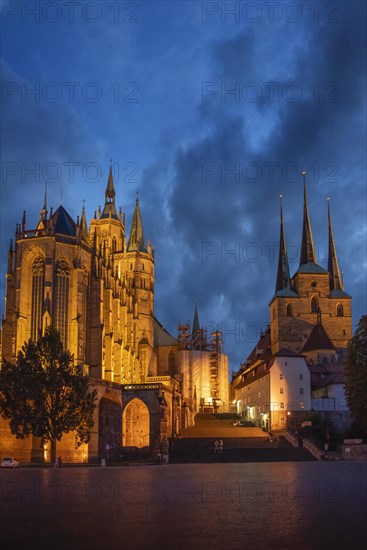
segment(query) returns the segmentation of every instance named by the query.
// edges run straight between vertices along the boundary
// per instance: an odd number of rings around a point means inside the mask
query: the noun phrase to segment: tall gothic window
[[[34,341],[38,340],[41,334],[42,324],[42,313],[43,295],[44,273],[44,258],[38,257],[33,261],[32,268],[32,298],[31,321],[31,339]]]
[[[69,266],[66,260],[62,259],[57,263],[56,270],[55,292],[54,299],[54,326],[59,331],[61,339],[65,347],[67,346],[68,326],[68,314],[69,294],[70,272]]]
[[[291,304],[288,303],[286,306],[286,310],[287,316],[292,316],[292,308]]]
[[[311,312],[313,313],[317,313],[318,311],[318,302],[316,298],[314,296],[311,300]]]
[[[342,317],[344,314],[343,308],[342,304],[338,304],[337,307],[337,315],[338,317]]]

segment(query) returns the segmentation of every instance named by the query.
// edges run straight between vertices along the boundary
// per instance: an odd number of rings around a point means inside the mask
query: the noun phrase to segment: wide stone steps
[[[243,439],[223,438],[224,448],[223,453],[214,453],[214,441],[207,438],[203,439],[199,438],[197,439],[172,439],[170,449],[170,463],[196,463],[237,462],[261,462],[294,461],[311,461],[316,459],[305,449],[301,447],[297,448],[292,447],[283,437],[276,442],[259,441],[259,438],[249,440]]]

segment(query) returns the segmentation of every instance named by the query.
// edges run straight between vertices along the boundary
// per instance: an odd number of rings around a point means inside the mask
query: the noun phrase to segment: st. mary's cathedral
[[[171,336],[154,316],[154,247],[145,238],[140,207],[137,198],[129,235],[125,226],[125,214],[116,209],[113,170],[110,166],[103,209],[98,208],[88,226],[84,210],[75,222],[62,205],[54,211],[48,208],[46,195],[35,229],[29,229],[24,211],[22,222],[16,225],[15,243],[10,243],[7,266],[5,312],[2,328],[2,358],[15,363],[17,353],[28,340],[37,340],[49,324],[59,331],[65,348],[72,352],[76,364],[81,366],[98,392],[98,401],[91,441],[77,452],[72,450],[71,438],[65,436],[60,444],[61,452],[67,453],[66,460],[96,460],[103,456],[106,446],[118,453],[122,447],[144,448],[154,455],[163,436],[172,437],[180,432],[181,428],[192,424],[196,412],[206,410],[228,411],[228,358],[223,352],[218,334],[203,345],[196,307],[194,322],[185,340]],[[18,441],[10,435],[4,422],[0,421],[2,454],[15,450],[23,460],[40,458],[39,443],[31,438],[25,442]]]

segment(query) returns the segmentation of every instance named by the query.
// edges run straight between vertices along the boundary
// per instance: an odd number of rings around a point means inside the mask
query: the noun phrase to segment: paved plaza
[[[359,550],[367,535],[367,463],[285,462],[278,463],[206,464],[176,464],[149,466],[95,467],[66,466],[58,470],[48,467],[22,467],[17,470],[1,471],[1,537],[4,549],[19,549],[33,546],[40,550],[97,550],[194,549],[273,550],[277,549],[322,550],[345,548]]]

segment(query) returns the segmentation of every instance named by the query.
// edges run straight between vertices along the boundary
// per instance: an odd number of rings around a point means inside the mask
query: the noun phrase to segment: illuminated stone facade
[[[90,387],[98,390],[98,396],[90,442],[75,451],[72,434],[65,436],[57,446],[66,461],[95,461],[109,453],[112,458],[135,447],[153,455],[158,454],[160,441],[164,436],[171,437],[180,432],[182,425],[192,425],[195,412],[193,390],[195,386],[198,403],[208,395],[200,379],[192,385],[191,367],[179,348],[179,342],[166,331],[154,316],[154,248],[145,239],[139,203],[137,198],[129,235],[126,234],[125,215],[116,210],[113,173],[110,167],[103,209],[99,208],[88,226],[84,209],[75,223],[63,206],[48,213],[46,195],[36,229],[28,229],[24,211],[22,222],[16,226],[15,245],[10,244],[6,280],[5,312],[1,335],[1,357],[15,363],[17,353],[28,339],[37,340],[50,324],[59,330],[64,345],[74,356],[75,361],[90,378]],[[0,451],[3,455],[16,453],[21,460],[40,460],[49,458],[49,449],[40,450],[40,441],[32,437],[19,443],[10,433],[6,422],[0,419]],[[228,384],[228,358],[221,353],[220,364],[220,393],[227,404]],[[201,352],[203,374],[208,372],[208,353]]]
[[[344,285],[339,269],[328,202],[328,264],[326,269],[317,264],[306,194],[306,185],[304,181],[304,206],[300,263],[298,270],[291,279],[289,268],[285,236],[282,205],[281,212],[279,254],[275,293],[270,303],[270,325],[240,369],[233,377],[230,387],[230,393],[236,411],[265,428],[280,429],[285,427],[294,414],[313,409],[323,410],[322,398],[326,393],[321,394],[318,388],[325,386],[326,378],[329,385],[337,384],[340,393],[344,384],[343,365],[348,342],[352,336],[351,296],[344,291]],[[345,410],[346,406],[333,399],[333,410]]]

